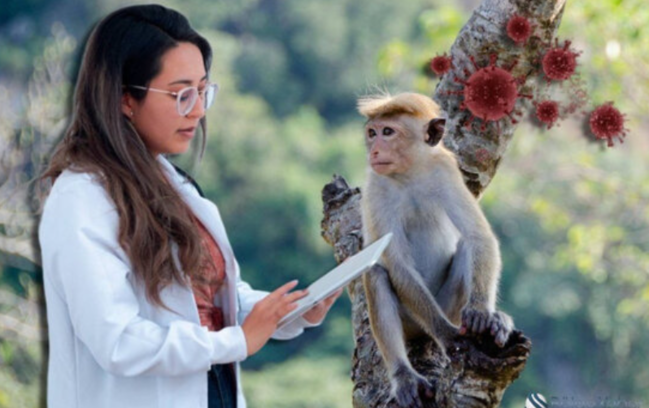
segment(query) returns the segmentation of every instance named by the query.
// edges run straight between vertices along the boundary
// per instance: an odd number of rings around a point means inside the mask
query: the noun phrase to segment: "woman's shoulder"
[[[60,175],[56,179],[51,189],[51,193],[61,193],[80,188],[91,188],[94,186],[101,186],[100,178],[97,174],[77,169],[73,167],[68,167],[62,171]]]
[[[96,214],[101,211],[112,210],[114,206],[103,185],[100,176],[94,173],[77,170],[73,168],[67,168],[59,175],[53,184],[45,203],[44,214],[48,208],[54,207],[59,211],[66,211],[71,212],[84,211]]]

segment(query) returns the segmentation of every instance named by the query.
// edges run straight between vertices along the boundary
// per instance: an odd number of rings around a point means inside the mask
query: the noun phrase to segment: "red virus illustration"
[[[513,123],[518,123],[511,113],[519,115],[522,113],[514,110],[517,99],[521,97],[532,98],[532,95],[523,95],[518,92],[518,85],[525,80],[514,78],[511,72],[516,62],[506,69],[496,66],[497,55],[491,54],[489,66],[481,68],[477,65],[473,56],[470,57],[475,69],[472,74],[465,68],[464,73],[468,80],[462,80],[456,77],[455,82],[465,85],[462,91],[449,91],[448,94],[464,95],[464,100],[459,108],[471,112],[471,118],[464,127],[469,127],[474,119],[479,117],[483,122],[481,130],[485,129],[487,121],[498,121],[507,115]]]
[[[558,80],[562,81],[571,77],[575,71],[577,66],[577,57],[581,54],[570,49],[571,41],[565,39],[563,47],[559,46],[557,38],[555,40],[555,47],[549,49],[544,55],[541,62],[543,70],[548,81],[553,80]]]
[[[532,26],[528,19],[518,14],[514,14],[508,21],[506,28],[507,34],[509,37],[511,39],[519,45],[525,43],[532,33]]]
[[[430,68],[436,75],[441,76],[450,70],[453,66],[451,58],[445,54],[443,55],[438,55],[431,60],[430,64]]]
[[[559,106],[558,102],[551,100],[545,100],[535,104],[536,110],[536,116],[539,121],[547,125],[547,129],[551,129],[559,117]]]
[[[608,147],[613,147],[613,139],[617,138],[621,144],[628,131],[624,126],[625,118],[626,115],[622,114],[618,109],[613,106],[613,102],[609,101],[595,108],[590,115],[589,120],[590,129],[597,138],[607,140]]]

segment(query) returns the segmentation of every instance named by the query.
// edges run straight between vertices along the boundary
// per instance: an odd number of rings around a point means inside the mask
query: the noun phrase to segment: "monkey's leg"
[[[388,247],[390,264],[388,265],[390,281],[402,305],[408,309],[414,319],[424,330],[429,336],[438,342],[439,346],[445,351],[446,347],[459,332],[457,328],[449,321],[426,285],[422,277],[414,267],[412,262],[403,254]]]
[[[391,287],[390,281],[386,270],[380,266],[376,266],[363,275],[363,281],[366,292],[369,315],[372,332],[385,363],[391,380],[392,392],[398,404],[403,407],[410,407],[423,408],[421,396],[432,398],[434,394],[431,384],[413,368],[408,359],[403,334],[403,326],[399,312],[398,300]]]
[[[470,253],[466,251],[464,240],[460,240],[457,246],[456,253],[453,257],[448,267],[449,271],[446,279],[435,296],[441,308],[451,322],[458,325],[461,324],[461,312],[468,300],[469,294],[471,290],[471,271],[469,261]]]

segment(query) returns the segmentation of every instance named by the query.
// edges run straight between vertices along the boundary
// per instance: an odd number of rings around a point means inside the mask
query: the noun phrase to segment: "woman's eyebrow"
[[[191,85],[192,83],[192,81],[188,79],[182,79],[180,80],[174,81],[168,84],[169,85],[182,84]],[[207,79],[207,74],[202,78],[201,78],[199,82],[201,82]]]

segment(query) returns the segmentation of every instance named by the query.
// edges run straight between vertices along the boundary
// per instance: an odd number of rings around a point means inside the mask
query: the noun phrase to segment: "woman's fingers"
[[[279,300],[280,302],[291,303],[301,299],[307,296],[309,291],[305,290],[298,290],[293,292],[292,292],[285,295],[280,299]]]
[[[296,302],[301,299],[308,295],[308,290],[297,290],[299,291],[292,292],[285,295],[281,298],[276,300],[275,305],[274,304],[277,317],[280,319],[298,307]]]
[[[308,290],[298,290],[290,293],[288,292],[297,285],[297,280],[295,280],[283,285],[264,298],[260,303],[263,302],[263,308],[272,316],[277,320],[282,318],[297,307],[296,301],[303,298],[308,295]]]
[[[295,288],[298,282],[294,280],[283,285],[269,294],[263,299],[255,304],[251,312],[246,318],[242,324],[242,328],[246,337],[248,356],[256,353],[269,339],[277,328],[278,321],[297,307],[296,301],[303,298],[308,294],[308,290],[289,291]]]
[[[292,289],[298,284],[298,280],[293,280],[281,286],[269,294],[264,300],[266,300],[269,302],[273,302],[282,297]]]
[[[341,288],[339,289],[327,298],[325,299],[325,303],[329,306],[335,302],[342,294],[344,290],[344,288]]]
[[[321,322],[324,318],[330,309],[333,304],[342,293],[343,289],[341,288],[326,298],[315,305],[308,311],[302,315],[309,323],[314,323]]]
[[[299,306],[295,303],[290,303],[286,304],[278,305],[278,306],[275,312],[275,316],[276,316],[278,321],[280,320],[286,315],[297,308]]]
[[[290,291],[295,288],[298,282],[294,280],[283,285],[272,292],[261,301],[263,305],[263,309],[270,320],[277,322],[289,313],[298,307],[296,302],[308,295],[308,290],[298,290],[291,292]],[[345,288],[341,288],[323,300],[314,305],[308,313],[309,317],[319,318],[320,316],[324,316],[336,300],[340,297]]]
[[[343,291],[343,288],[341,288],[317,304],[313,307],[322,307],[328,310],[333,304],[341,295]]]

